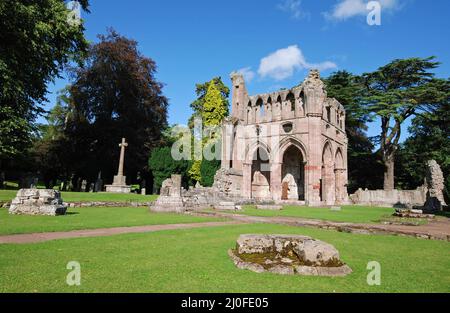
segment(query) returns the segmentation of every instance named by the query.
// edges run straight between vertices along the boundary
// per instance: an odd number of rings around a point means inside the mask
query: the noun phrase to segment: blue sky
[[[381,26],[369,26],[366,21],[368,0],[238,0],[217,1],[197,0],[192,1],[178,0],[91,0],[90,14],[82,13],[86,28],[86,37],[95,43],[97,34],[104,33],[108,27],[112,27],[121,34],[139,41],[139,51],[156,61],[158,68],[157,78],[165,84],[164,93],[170,100],[169,122],[185,124],[191,113],[189,105],[195,98],[195,84],[209,80],[215,76],[221,76],[224,82],[230,86],[229,74],[233,71],[242,70],[249,79],[247,85],[250,95],[296,85],[303,80],[309,68],[317,66],[323,69],[322,76],[327,76],[335,70],[344,69],[357,74],[374,70],[396,58],[437,56],[438,60],[443,63],[436,71],[438,77],[448,77],[450,72],[449,40],[450,20],[450,0],[381,0]],[[49,88],[47,109],[54,105],[57,91],[69,82],[64,79],[58,79]],[[376,121],[369,127],[369,136],[379,134],[379,125]]]

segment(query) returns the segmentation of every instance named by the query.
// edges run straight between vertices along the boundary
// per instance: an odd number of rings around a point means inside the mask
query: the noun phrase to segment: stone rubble
[[[443,193],[445,180],[444,181],[443,173],[438,163],[434,160],[427,161],[426,185],[428,189],[426,202],[423,207],[423,211],[427,213],[431,213],[443,210],[443,207],[447,205],[444,199]]]
[[[353,272],[350,268],[340,260],[339,252],[331,244],[305,236],[297,235],[268,235],[247,234],[240,235],[237,241],[235,250],[229,250],[229,255],[237,267],[241,269],[248,269],[255,272],[270,272],[280,274],[289,274],[331,276],[344,276]]]
[[[20,189],[15,197],[12,201],[9,210],[9,214],[26,215],[46,215],[50,216],[63,215],[66,213],[67,207],[63,202],[60,192],[52,189]]]

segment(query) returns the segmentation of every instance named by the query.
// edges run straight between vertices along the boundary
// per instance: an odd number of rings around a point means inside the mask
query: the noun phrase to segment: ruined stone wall
[[[337,100],[328,98],[324,85],[317,70],[311,70],[304,82],[290,89],[285,89],[266,94],[248,95],[243,76],[236,73],[232,74],[232,116],[223,123],[222,152],[222,168],[238,171],[242,176],[240,193],[243,198],[251,199],[294,200],[305,200],[307,205],[314,205],[344,203],[348,201],[347,188],[347,139],[345,131],[345,109]],[[297,148],[299,153],[298,164],[284,166],[284,153],[291,147]],[[324,147],[328,147],[330,159],[326,173],[328,178],[324,180],[323,161]],[[262,162],[256,158],[260,150],[269,156],[267,162]],[[282,192],[283,182],[288,182],[290,193],[286,197]],[[327,187],[327,192],[321,190],[323,186]],[[297,165],[302,168],[297,170]]]
[[[13,199],[9,208],[9,213],[19,215],[47,215],[51,216],[62,215],[66,214],[67,206],[63,202],[60,192],[52,189],[20,189],[17,193],[16,197]]]
[[[391,207],[405,207],[422,206],[425,202],[427,198],[427,188],[423,186],[413,190],[367,190],[359,189],[353,194],[349,196],[353,204],[362,205],[378,206]]]

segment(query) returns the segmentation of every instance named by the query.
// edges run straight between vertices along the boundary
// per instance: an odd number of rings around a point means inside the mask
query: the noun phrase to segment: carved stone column
[[[252,198],[252,192],[251,194],[252,186],[252,164],[250,163],[243,163],[243,176],[242,195],[243,197],[248,199]]]

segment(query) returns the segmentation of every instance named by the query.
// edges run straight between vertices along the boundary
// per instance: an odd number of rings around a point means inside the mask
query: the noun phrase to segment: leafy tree
[[[396,172],[397,185],[404,189],[413,189],[423,184],[426,171],[426,162],[432,159],[436,160],[441,167],[446,179],[446,198],[450,200],[450,112],[448,109],[448,105],[443,104],[438,106],[435,110],[417,115],[412,121],[409,131],[411,135],[400,147],[396,160],[397,163]]]
[[[228,99],[230,92],[229,88],[222,82],[221,77],[215,77],[210,81],[200,84],[196,84],[196,91],[197,99],[190,105],[194,113],[190,120],[189,126],[192,126],[193,119],[196,115],[202,117],[202,113],[204,109],[205,99],[207,93],[211,82],[213,82],[215,87],[220,93],[221,98],[223,102],[223,106],[227,109],[227,116],[228,114],[228,110],[229,104]]]
[[[380,169],[380,165],[377,159],[377,155],[373,153],[374,146],[370,139],[366,136],[367,126],[366,124],[369,119],[368,115],[361,103],[361,91],[363,87],[360,82],[360,78],[344,70],[332,73],[328,78],[324,79],[326,86],[328,96],[336,99],[343,105],[346,111],[346,132],[348,139],[348,161],[349,179],[348,190],[351,194],[358,188],[370,188],[377,189],[380,178],[377,174]]]
[[[202,180],[201,168],[202,162],[204,160],[193,160],[191,163],[188,173],[190,178],[194,181],[197,182],[201,182]]]
[[[220,160],[208,160],[204,159],[201,163],[201,169],[200,167],[201,177],[201,181],[200,181],[202,186],[210,187],[213,185],[214,181],[214,177],[216,173],[220,168],[221,164]]]
[[[224,118],[229,115],[228,100],[224,99],[222,94],[220,90],[216,84],[214,80],[210,82],[208,87],[207,92],[204,97],[204,101],[202,110],[201,115],[203,122],[204,127],[216,126],[220,125]]]
[[[398,148],[401,135],[401,126],[406,119],[420,112],[429,110],[441,103],[448,100],[449,84],[447,80],[436,79],[430,70],[438,67],[439,63],[433,61],[435,57],[423,58],[397,59],[373,72],[363,74],[362,81],[365,87],[365,95],[364,100],[366,109],[381,119],[380,150],[384,167],[384,190],[390,190],[394,189],[394,171],[395,155]]]
[[[210,187],[213,185],[214,181],[214,177],[218,169],[219,170],[221,166],[221,160],[216,158],[211,160],[205,158],[201,160],[200,165],[200,175],[201,173],[200,181],[201,185],[206,187]],[[219,146],[215,144],[217,139],[214,140],[206,144],[207,146],[207,150],[211,151],[213,153],[215,152],[215,148]]]
[[[168,178],[173,174],[179,174],[183,176],[183,181],[187,181],[187,171],[189,167],[189,162],[186,160],[174,160],[171,154],[171,147],[162,147],[156,148],[152,151],[148,163],[153,175],[154,179],[154,184],[155,188],[161,188],[163,181]]]
[[[71,159],[67,152],[66,147],[70,145],[65,135],[65,121],[68,115],[68,101],[68,86],[59,92],[56,104],[46,117],[47,124],[42,124],[38,126],[39,131],[37,136],[30,151],[30,155],[34,162],[35,170],[40,172],[47,188],[51,188],[55,185],[57,180],[62,179],[65,183],[70,173],[69,166],[66,161]]]
[[[156,65],[153,60],[142,55],[137,48],[137,42],[122,36],[111,29],[107,35],[99,35],[100,42],[91,46],[83,66],[74,70],[74,82],[70,89],[69,110],[65,130],[65,134],[70,145],[71,158],[70,163],[74,164],[73,171],[84,178],[95,179],[99,170],[104,175],[104,179],[110,180],[115,173],[119,156],[118,144],[123,136],[128,143],[125,160],[125,170],[128,177],[132,179],[137,176],[137,172],[148,172],[148,158],[151,150],[161,144],[162,131],[167,127],[167,114],[168,100],[162,93],[163,85],[155,79]]]
[[[200,117],[204,128],[209,128],[220,125],[225,117],[229,115],[229,106],[228,97],[230,92],[228,87],[224,85],[220,77],[217,77],[206,83],[196,85],[196,92],[198,97],[191,105],[194,112],[189,122],[190,129],[193,129],[193,122],[195,117]],[[194,160],[189,171],[190,178],[196,181],[203,182],[201,169],[203,160]],[[196,138],[193,130],[193,141],[200,140],[202,148],[207,144],[214,144],[214,140],[218,140],[217,135],[214,131],[201,134],[201,138]],[[212,167],[207,167],[208,169]]]
[[[84,28],[82,23],[78,25],[68,23],[69,12],[63,0],[9,0],[0,2],[0,132],[0,160],[11,159],[24,151],[31,144],[32,132],[35,128],[34,122],[37,116],[44,113],[41,104],[46,100],[47,84],[53,80],[64,68],[71,61],[80,61],[84,54],[88,45],[84,37]],[[79,2],[83,9],[87,11],[89,1],[83,0]]]

